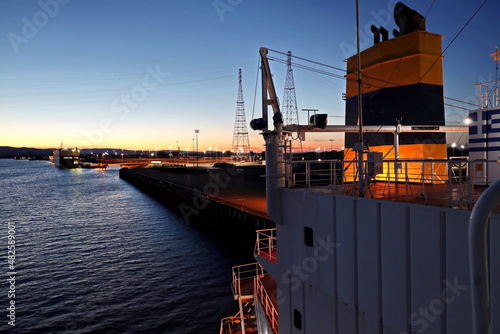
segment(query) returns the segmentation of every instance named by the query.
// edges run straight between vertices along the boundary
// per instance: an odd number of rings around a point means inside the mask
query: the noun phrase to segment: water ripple
[[[217,333],[220,318],[236,313],[236,306],[230,294],[230,267],[238,262],[201,233],[184,223],[180,217],[120,179],[116,168],[105,172],[90,170],[59,170],[44,161],[27,162],[0,159],[0,208],[4,219],[16,225],[16,306],[16,333]],[[10,329],[6,322],[0,323],[0,332]],[[2,238],[2,249],[6,249],[6,238]],[[2,305],[8,305],[5,294]]]

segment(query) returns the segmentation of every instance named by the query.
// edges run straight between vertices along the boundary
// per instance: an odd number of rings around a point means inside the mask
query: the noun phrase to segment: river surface
[[[221,318],[236,314],[238,305],[232,298],[230,286],[232,265],[242,264],[241,260],[192,226],[187,224],[174,212],[119,178],[117,166],[104,171],[81,169],[59,170],[47,161],[19,161],[0,159],[0,212],[4,227],[0,231],[0,272],[4,279],[0,300],[0,332],[27,333],[218,333]],[[9,264],[8,251],[9,233],[15,237],[15,261]]]

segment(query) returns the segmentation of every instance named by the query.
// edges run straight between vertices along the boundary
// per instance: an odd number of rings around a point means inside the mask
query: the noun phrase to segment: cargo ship
[[[63,148],[59,148],[61,149],[54,150],[52,156],[52,160],[56,167],[61,169],[80,168],[80,150],[77,148],[71,149]]]
[[[340,334],[352,333],[401,334],[418,333],[441,334],[472,333],[500,333],[500,171],[499,156],[500,152],[499,89],[482,89],[478,108],[469,112],[469,125],[445,126],[443,86],[441,36],[425,31],[425,18],[402,3],[396,3],[394,17],[399,29],[391,40],[383,27],[373,27],[374,45],[347,60],[346,125],[334,126],[316,123],[316,116],[306,125],[284,125],[265,48],[260,49],[262,75],[263,107],[262,118],[252,120],[251,127],[264,135],[266,154],[266,209],[276,228],[256,231],[255,262],[233,267],[231,289],[239,307],[239,313],[221,320],[220,333],[311,334],[325,333]],[[344,132],[347,152],[343,160],[321,161],[291,161],[290,139],[307,132]],[[446,139],[447,132],[465,132],[472,155],[455,159],[448,157]],[[273,110],[272,129],[268,127],[268,106]]]

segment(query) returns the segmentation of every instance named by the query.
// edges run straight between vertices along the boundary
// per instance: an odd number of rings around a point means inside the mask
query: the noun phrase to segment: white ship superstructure
[[[56,167],[63,169],[72,168],[76,168],[80,167],[80,152],[77,148],[73,149],[62,148],[53,151],[52,160]]]
[[[495,160],[499,159],[500,155],[500,92],[499,81],[477,84],[480,106],[481,108],[471,111],[468,118],[470,122],[469,133],[469,153],[471,161],[475,161],[474,167],[470,172],[470,176],[478,183],[491,184],[496,180],[500,179],[500,171],[496,166]]]
[[[342,131],[341,127],[289,126],[284,128],[267,59],[267,49],[262,48],[263,117],[251,122],[252,129],[262,131],[266,144],[266,172],[267,212],[277,228],[258,232],[254,256],[258,262],[233,268],[233,293],[241,309],[236,316],[224,319],[221,325],[221,333],[266,333],[359,334],[363,333],[390,334],[426,333],[439,334],[474,333],[500,333],[500,205],[485,206],[476,204],[490,184],[493,189],[500,189],[500,165],[497,161],[497,108],[484,107],[471,113],[470,129],[481,127],[481,131],[471,132],[471,159],[449,159],[446,155],[446,144],[442,137],[430,141],[422,133],[467,132],[467,127],[449,127],[432,121],[394,126],[392,131],[395,139],[404,131],[410,132],[401,146],[397,139],[392,146],[387,146],[387,137],[377,135],[378,154],[361,145],[342,161],[292,161],[288,143],[290,132],[324,131]],[[373,50],[383,50],[385,42],[397,48],[384,51],[386,55],[400,57],[397,42],[401,42],[404,51],[412,50],[405,63],[398,64],[400,81],[388,88],[396,92],[406,91],[418,101],[418,92],[442,92],[442,70],[441,63],[425,87],[417,87],[404,75],[406,65],[413,71],[417,62],[421,65],[416,71],[426,72],[425,65],[434,62],[433,54],[440,57],[440,45],[433,44],[431,51],[425,41],[436,42],[435,35],[423,32],[420,25],[416,31],[401,32],[400,40],[381,41]],[[375,73],[392,61],[385,59],[379,64],[373,54],[370,63],[372,90],[369,96],[374,101],[382,94],[392,94],[390,90],[373,87]],[[484,240],[472,238],[471,210],[483,210]],[[479,262],[485,263],[488,273],[476,274],[477,261],[471,261],[470,254],[481,254],[485,249],[489,255]],[[273,130],[268,129],[267,106],[273,107]],[[352,133],[351,124],[342,129]],[[418,151],[418,157],[404,155]],[[358,98],[352,90],[348,97]],[[476,303],[478,295],[486,298]],[[485,331],[475,332],[481,326]]]

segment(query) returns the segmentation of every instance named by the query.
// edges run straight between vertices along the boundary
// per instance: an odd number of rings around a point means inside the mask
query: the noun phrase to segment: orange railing
[[[262,257],[276,264],[277,260],[276,235],[276,228],[272,229],[258,230],[257,235],[256,241],[255,250],[254,254]]]
[[[232,288],[235,299],[238,299],[242,294],[241,283],[250,281],[257,277],[264,276],[264,270],[258,262],[248,264],[232,267]]]
[[[269,323],[272,329],[274,334],[278,334],[278,314],[277,310],[267,292],[260,278],[258,276],[254,282],[255,286],[254,287],[255,294],[263,308]]]
[[[237,333],[241,332],[241,321],[240,312],[237,313],[237,314],[231,317],[227,317],[222,319],[221,321],[220,330],[220,334],[228,334]]]

